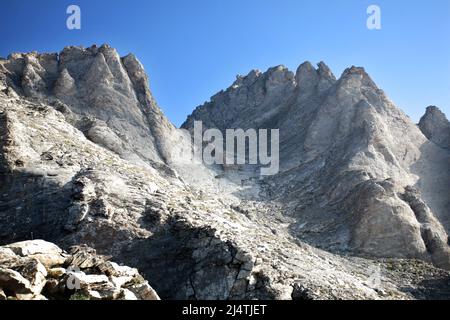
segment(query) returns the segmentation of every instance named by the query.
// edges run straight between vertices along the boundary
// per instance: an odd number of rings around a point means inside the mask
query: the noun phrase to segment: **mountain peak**
[[[231,88],[237,89],[238,88],[242,86],[248,86],[254,83],[255,80],[263,74],[260,70],[256,69],[252,69],[246,76],[238,75],[237,74],[235,82],[232,84]]]
[[[422,132],[427,138],[435,143],[439,146],[443,148],[450,149],[450,123],[443,112],[439,108],[435,106],[430,106],[426,108],[426,112],[420,120],[418,125]]]
[[[90,137],[89,132],[100,132],[96,130],[90,130],[83,124],[83,129],[90,139],[94,139],[98,142],[102,140],[109,145],[111,140],[117,141],[120,148],[115,147],[116,152],[126,158],[131,157],[136,159],[136,153],[144,161],[164,162],[167,157],[164,151],[164,141],[159,139],[170,131],[175,129],[164,116],[157,105],[150,91],[147,75],[142,65],[134,55],[130,54],[121,58],[117,50],[106,44],[100,46],[94,45],[87,48],[80,46],[67,46],[59,53],[18,53],[10,55],[8,60],[1,61],[0,68],[0,78],[4,78],[7,85],[26,97],[52,100],[56,99],[68,106],[72,114],[77,119],[77,123],[83,123],[85,117],[92,117],[107,124],[103,137]]]
[[[337,80],[336,79],[333,73],[329,67],[322,61],[318,63],[318,72],[321,77],[328,78],[333,80]]]
[[[296,82],[299,87],[305,86],[310,87],[312,83],[313,84],[317,83],[318,81],[318,75],[316,70],[311,63],[312,62],[307,61],[303,63],[297,68],[295,79],[296,77]]]
[[[364,76],[368,76],[368,75],[364,67],[358,67],[353,65],[353,66],[350,67],[345,69],[341,77],[344,77],[350,75],[356,74]]]
[[[339,81],[340,85],[346,87],[350,86],[355,88],[366,87],[378,91],[379,89],[375,82],[374,82],[370,76],[363,67],[352,66],[346,69],[345,69],[338,81]]]
[[[317,64],[317,70],[308,60],[300,65],[297,69],[295,78],[297,87],[300,88],[301,92],[313,92],[315,87],[320,92],[324,92],[329,89],[336,79],[330,68],[322,61]]]
[[[425,117],[436,117],[441,119],[444,120],[444,119],[448,121],[445,115],[440,109],[439,107],[432,105],[433,106],[429,106],[426,108],[426,112],[424,116]]]

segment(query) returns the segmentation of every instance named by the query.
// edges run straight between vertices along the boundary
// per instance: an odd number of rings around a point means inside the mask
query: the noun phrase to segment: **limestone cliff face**
[[[191,130],[194,120],[201,120],[206,128],[280,128],[280,173],[262,180],[250,166],[226,168],[179,162],[176,156],[190,148],[188,138],[164,117],[153,98],[142,66],[132,54],[122,58],[107,45],[92,48],[68,47],[58,54],[14,54],[0,62],[0,244],[39,238],[54,242],[66,250],[74,245],[87,245],[119,262],[137,268],[161,297],[168,299],[379,299],[405,299],[449,296],[449,272],[437,268],[449,268],[449,179],[448,170],[449,152],[434,141],[435,125],[429,125],[431,136],[424,134],[394,105],[361,68],[348,68],[338,80],[323,62],[316,69],[309,63],[302,64],[294,74],[281,65],[264,72],[252,71],[246,76],[239,76],[230,87],[214,96],[206,105],[198,107],[182,127]],[[380,281],[372,282],[375,268]]]

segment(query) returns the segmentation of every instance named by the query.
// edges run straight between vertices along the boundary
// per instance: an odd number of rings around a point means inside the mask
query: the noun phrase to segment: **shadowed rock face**
[[[202,120],[205,128],[280,128],[280,173],[261,180],[249,166],[225,168],[181,163],[173,156],[186,150],[187,137],[164,117],[151,95],[146,74],[138,60],[132,55],[121,58],[113,48],[105,46],[88,48],[68,47],[58,54],[15,54],[0,62],[0,238],[2,244],[35,238],[53,241],[64,248],[84,244],[127,265],[138,268],[161,297],[167,299],[296,299],[375,298],[402,299],[447,296],[443,283],[449,278],[448,272],[432,267],[450,268],[448,238],[449,226],[449,152],[428,139],[381,91],[362,68],[349,67],[338,80],[323,62],[316,68],[306,61],[294,73],[280,66],[238,77],[231,87],[213,96],[210,102],[197,108],[182,127],[191,131],[194,120]],[[376,268],[380,281],[371,282]]]

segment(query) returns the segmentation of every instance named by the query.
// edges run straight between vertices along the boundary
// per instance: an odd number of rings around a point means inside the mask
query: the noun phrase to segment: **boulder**
[[[98,268],[104,273],[110,276],[114,276],[118,277],[122,276],[133,277],[140,275],[137,269],[128,267],[129,266],[121,266],[114,262],[109,261],[105,261],[105,262],[99,265]]]
[[[104,284],[109,282],[109,281],[108,277],[104,275],[86,274],[85,273],[81,271],[77,272],[73,272],[69,271],[68,274],[71,279],[76,282],[80,284],[81,288],[87,288],[93,285],[98,284]]]
[[[46,283],[47,270],[38,260],[34,259],[29,259],[27,263],[17,269],[23,277],[27,279],[30,283],[32,292],[36,295],[40,294]]]
[[[67,265],[75,266],[81,269],[93,268],[97,266],[103,262],[103,259],[96,255],[96,251],[93,249],[86,246],[73,246],[70,251],[71,255],[66,262]]]
[[[97,255],[95,250],[85,245],[71,247],[71,254],[67,254],[55,245],[41,240],[34,240],[17,243],[6,246],[0,248],[0,300],[4,300],[10,297],[14,299],[23,300],[71,299],[76,300],[119,300],[156,299],[158,296],[139,273],[137,269],[124,266],[106,260],[103,256]],[[58,259],[54,257],[63,257],[63,259]],[[41,259],[45,256],[50,259]]]
[[[33,292],[31,283],[18,272],[13,270],[0,267],[0,288],[1,288],[8,293],[19,294],[32,294]]]
[[[31,240],[27,241],[19,242],[5,246],[4,248],[7,248],[11,250],[16,254],[24,257],[37,254],[62,254],[62,249],[52,243],[42,240]]]
[[[90,299],[97,300],[115,300],[119,298],[121,293],[121,289],[117,287],[110,283],[104,283],[102,284],[94,284],[90,286],[84,290],[90,298]]]
[[[59,247],[52,243],[47,242],[42,240],[34,240],[30,241],[25,241],[12,244],[4,247],[10,250],[20,257],[24,257],[35,258],[41,263],[48,268],[53,266],[60,265],[64,263],[66,258],[62,251]]]
[[[64,268],[58,267],[60,268],[52,268],[48,269],[48,275],[49,277],[57,279],[60,278],[66,274],[66,269]]]

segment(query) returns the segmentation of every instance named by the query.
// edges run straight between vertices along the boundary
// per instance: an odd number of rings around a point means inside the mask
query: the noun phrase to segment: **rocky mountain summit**
[[[71,254],[94,254],[87,246],[117,262],[137,269],[157,293],[163,299],[407,299],[450,298],[450,251],[448,235],[450,226],[449,175],[450,153],[444,142],[445,120],[433,110],[427,111],[419,127],[392,103],[362,68],[350,67],[338,79],[323,62],[316,69],[307,61],[294,73],[280,65],[263,72],[255,70],[238,78],[229,88],[213,96],[209,102],[197,108],[179,130],[166,119],[152,97],[144,69],[132,54],[121,58],[113,48],[105,46],[88,48],[68,47],[58,54],[13,54],[0,62],[0,244],[6,244],[38,238],[53,242]],[[280,172],[274,176],[260,177],[256,166],[211,166],[180,161],[178,156],[192,147],[186,131],[192,131],[195,120],[202,120],[204,128],[280,129]],[[116,284],[100,262],[82,269],[86,276],[101,274],[103,291],[96,285],[86,285],[80,295],[96,298],[146,298],[130,288],[146,282]],[[3,248],[1,268],[11,270],[32,282],[18,265],[8,264],[18,258]],[[67,298],[67,292],[56,291],[48,296],[40,289],[31,293],[51,298]],[[7,296],[22,294],[1,286]],[[57,284],[51,276],[40,282]]]

